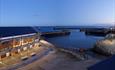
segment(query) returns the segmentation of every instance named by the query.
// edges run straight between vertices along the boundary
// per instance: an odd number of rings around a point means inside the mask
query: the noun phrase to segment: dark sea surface
[[[3,37],[13,36],[25,34],[34,33],[38,31],[36,31],[31,27],[0,27],[0,38]]]
[[[90,36],[84,34],[86,33],[83,32],[79,32],[79,30],[78,29],[69,30],[71,31],[71,34],[69,35],[54,37],[46,38],[47,41],[53,44],[58,47],[71,48],[92,48],[96,42],[96,41],[104,38],[105,37],[94,36],[88,35]],[[40,32],[41,31],[46,32],[48,31],[49,33],[51,29],[52,32],[54,30],[50,27],[45,27],[47,28],[41,28]]]

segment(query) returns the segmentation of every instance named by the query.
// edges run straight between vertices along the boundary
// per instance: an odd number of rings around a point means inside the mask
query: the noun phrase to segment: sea
[[[79,29],[70,29],[68,30],[72,33],[69,35],[62,36],[52,37],[47,38],[49,37],[47,37],[44,39],[51,43],[57,47],[70,48],[90,48],[94,47],[95,43],[99,40],[104,39],[104,36],[97,36],[91,35],[87,35],[83,32],[80,32]],[[53,27],[43,27],[39,28],[41,32],[51,32],[56,30],[53,30]]]

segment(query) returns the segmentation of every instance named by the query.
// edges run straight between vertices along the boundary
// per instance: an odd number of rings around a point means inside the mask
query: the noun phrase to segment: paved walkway
[[[40,53],[37,54],[37,55],[30,58],[26,60],[21,62],[22,63],[17,64],[12,67],[10,67],[6,70],[15,70],[19,68],[23,67],[37,60],[38,60],[44,56],[48,54],[49,51],[51,51],[51,49],[46,49],[48,50],[41,50]]]
[[[23,51],[23,52],[21,52],[21,54],[17,54],[17,55],[11,57],[9,57],[2,60],[1,65],[3,66],[0,68],[0,70],[15,70],[15,69],[22,67],[30,63],[34,62],[36,60],[46,55],[48,52],[52,50],[52,49],[44,46],[41,47],[36,47],[31,50]],[[27,56],[28,58],[27,60],[24,61],[24,60],[21,60],[21,57]],[[36,53],[36,56],[31,56],[31,53],[33,53],[33,52]],[[21,54],[23,54],[21,55]]]
[[[53,45],[49,45],[49,43],[45,41],[42,41],[42,43],[44,43],[42,48],[44,49],[38,51],[36,56],[34,56],[28,59],[17,64],[7,68],[8,69],[3,69],[6,70],[87,70],[87,66],[88,67],[96,63],[101,61],[101,59],[99,58],[91,58],[86,60],[82,60],[82,61],[71,55],[67,53],[62,52],[58,50],[53,50],[56,48],[51,48],[49,47]]]
[[[101,60],[93,58],[88,60],[82,61],[80,61],[74,57],[69,54],[68,54],[61,52],[51,51],[53,52],[51,52],[47,55],[41,59],[36,61],[37,62],[34,62],[22,68],[17,69],[20,70],[87,70],[87,66],[88,67],[100,61]]]

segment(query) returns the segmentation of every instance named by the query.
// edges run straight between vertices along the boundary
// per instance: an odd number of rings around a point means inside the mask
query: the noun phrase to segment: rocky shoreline
[[[114,55],[115,53],[115,34],[110,34],[106,36],[105,39],[101,40],[97,42],[96,43],[94,48],[93,49],[94,51],[101,54],[111,56],[109,55]]]

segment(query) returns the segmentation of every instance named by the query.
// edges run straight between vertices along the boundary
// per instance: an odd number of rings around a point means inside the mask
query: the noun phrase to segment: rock
[[[105,39],[101,40],[97,42],[96,43],[93,49],[94,51],[105,55],[111,55],[115,54],[115,34],[110,34],[106,36]]]

